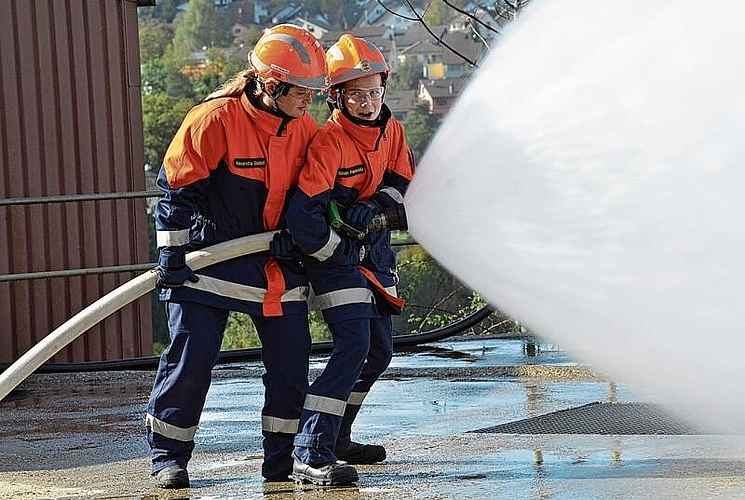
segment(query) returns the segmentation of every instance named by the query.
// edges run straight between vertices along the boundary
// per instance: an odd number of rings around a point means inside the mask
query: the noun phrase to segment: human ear
[[[277,87],[276,82],[272,81],[266,81],[264,84],[264,88],[266,92],[267,93],[271,95],[275,93]]]

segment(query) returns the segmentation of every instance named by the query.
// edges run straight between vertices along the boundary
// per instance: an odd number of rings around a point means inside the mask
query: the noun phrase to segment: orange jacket
[[[413,161],[401,123],[391,116],[387,107],[383,109],[388,118],[382,127],[365,127],[355,124],[337,109],[332,114],[311,145],[307,163],[300,176],[299,187],[308,196],[312,198],[328,190],[334,190],[338,202],[344,205],[359,201],[367,200],[389,181],[405,190],[413,175]],[[393,180],[391,176],[399,176],[399,180]]]
[[[389,109],[384,104],[379,126],[369,127],[356,124],[336,109],[311,143],[306,164],[301,173],[298,184],[298,190],[291,200],[286,217],[289,228],[301,251],[308,256],[305,267],[325,315],[331,321],[354,317],[371,317],[376,314],[371,289],[371,282],[356,266],[360,264],[374,273],[379,285],[395,296],[395,256],[390,246],[389,230],[377,231],[362,242],[354,241],[336,233],[329,225],[326,214],[327,207],[331,198],[337,201],[342,211],[353,203],[374,198],[378,205],[385,206],[394,203],[403,203],[403,197],[414,172],[413,158],[400,123],[392,117]],[[364,246],[364,258],[360,261],[360,248]],[[324,297],[332,299],[327,304]]]
[[[299,173],[306,157],[308,144],[319,128],[310,114],[294,119],[285,119],[256,108],[243,93],[240,97],[224,97],[201,103],[190,110],[168,148],[157,182],[164,194],[156,207],[155,215],[158,246],[186,245],[191,250],[231,239],[283,227],[282,218],[289,198],[296,188]],[[296,288],[306,286],[303,274],[270,257],[264,252],[208,267],[199,273],[212,278],[169,291],[172,298],[186,298],[245,312],[272,315],[282,314],[282,302],[299,302],[300,293]],[[285,291],[294,292],[283,298]]]

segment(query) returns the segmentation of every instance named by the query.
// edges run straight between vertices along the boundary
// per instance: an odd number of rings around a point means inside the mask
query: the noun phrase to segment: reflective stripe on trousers
[[[293,419],[284,419],[277,417],[262,415],[261,419],[262,431],[278,433],[295,434],[298,430],[299,422],[299,418]]]
[[[170,439],[187,442],[193,440],[197,430],[197,426],[193,426],[188,428],[182,428],[162,421],[147,413],[146,418],[146,426],[151,428],[153,433],[154,432]]]
[[[339,416],[343,416],[346,405],[346,401],[341,400],[329,397],[315,395],[309,393],[306,397],[303,409],[315,412],[319,412]]]

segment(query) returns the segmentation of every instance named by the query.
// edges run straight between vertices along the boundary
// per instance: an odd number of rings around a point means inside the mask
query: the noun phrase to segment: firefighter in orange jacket
[[[387,367],[392,357],[392,333],[391,314],[398,314],[403,304],[396,296],[396,265],[388,229],[373,231],[362,241],[339,234],[330,227],[326,214],[331,199],[337,202],[346,222],[358,228],[365,228],[374,216],[392,205],[400,205],[413,173],[413,158],[401,125],[383,102],[389,68],[381,53],[373,44],[345,33],[327,52],[330,90],[329,98],[334,110],[311,144],[307,160],[286,216],[289,230],[305,257],[303,262],[320,307],[333,337],[334,349],[325,369],[310,387],[304,403],[299,432],[295,439],[293,478],[297,481],[328,485],[346,484],[358,480],[356,469],[350,464],[369,464],[384,460],[387,454],[382,446],[356,443],[351,440],[351,426],[369,389]]]
[[[147,410],[146,425],[152,456],[152,472],[159,487],[178,488],[189,486],[187,464],[194,448],[194,437],[211,379],[211,370],[217,362],[226,321],[231,310],[249,314],[262,342],[265,396],[261,419],[264,454],[262,474],[268,481],[287,480],[292,468],[293,443],[307,386],[310,339],[307,318],[308,281],[301,269],[290,260],[278,260],[273,254],[277,242],[273,242],[270,251],[241,257],[204,268],[196,275],[185,263],[185,252],[239,237],[282,228],[286,204],[296,188],[298,176],[306,156],[308,144],[319,128],[314,119],[305,112],[315,91],[325,88],[326,71],[324,50],[311,33],[294,25],[278,25],[266,31],[248,54],[249,70],[236,76],[188,113],[167,151],[156,183],[164,194],[156,206],[155,221],[160,252],[157,284],[166,307],[171,341],[161,358]]]

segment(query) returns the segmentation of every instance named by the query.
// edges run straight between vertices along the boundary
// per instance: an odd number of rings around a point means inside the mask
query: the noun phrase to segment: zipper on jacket
[[[381,139],[385,137],[386,125],[387,124],[383,124],[380,128],[380,133],[375,143],[374,149],[376,152],[379,148],[379,144],[381,140]]]
[[[277,137],[282,136],[289,122],[289,119],[283,117],[280,127],[279,127],[276,135],[279,136]]]

